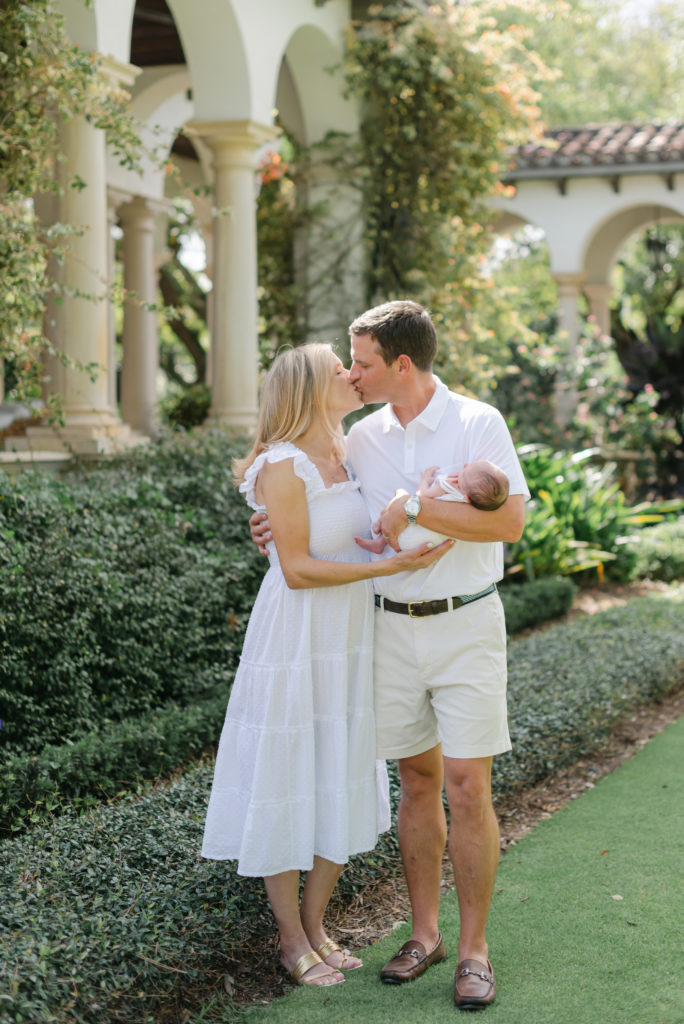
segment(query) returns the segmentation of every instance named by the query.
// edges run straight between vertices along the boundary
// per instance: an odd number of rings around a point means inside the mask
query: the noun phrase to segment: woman
[[[373,564],[354,542],[354,534],[369,534],[369,518],[357,483],[345,470],[341,418],[362,404],[341,363],[328,345],[314,343],[279,354],[264,381],[256,442],[248,456],[233,467],[250,507],[267,511],[274,541],[269,546],[270,563],[252,612],[220,742],[205,829],[202,855],[214,859],[237,859],[240,875],[263,876],[279,932],[282,965],[300,984],[327,986],[345,980],[340,971],[358,968],[362,963],[326,937],[323,916],[341,869],[351,855],[374,848],[379,833],[390,826],[385,764],[375,762],[375,733],[372,700],[372,577],[430,566],[453,542],[432,549],[429,544]],[[299,872],[308,871],[300,903]]]

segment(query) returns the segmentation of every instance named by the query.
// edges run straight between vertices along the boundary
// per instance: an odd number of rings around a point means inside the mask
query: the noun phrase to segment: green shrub
[[[581,618],[511,643],[509,654],[509,715],[513,751],[494,759],[494,787],[497,792],[508,792],[537,782],[569,765],[593,747],[609,732],[617,717],[632,707],[640,706],[684,684],[684,632],[681,627],[684,608],[684,588],[673,588],[667,595],[633,600],[628,605]]]
[[[191,985],[201,970],[231,952],[231,941],[243,941],[242,920],[260,916],[264,907],[256,882],[238,882],[231,866],[197,861],[203,812],[212,771],[207,767],[193,771],[171,786],[151,792],[134,803],[127,799],[79,818],[67,813],[23,838],[4,844],[0,854],[0,882],[4,894],[0,940],[0,1021],[100,1021],[111,1020],[148,1021],[159,996],[170,989],[181,975]]]
[[[139,1023],[155,1020],[154,1009],[180,984],[196,988],[210,971],[220,974],[250,938],[274,928],[261,880],[238,878],[234,863],[203,861],[198,858],[212,772],[211,765],[194,769],[171,784],[76,817],[67,813],[0,848],[0,884],[4,895],[0,939],[0,1021],[81,1021],[99,1024],[106,1019]],[[356,857],[361,871],[375,881],[396,856],[396,839],[388,834],[367,863]],[[360,886],[361,877],[347,882],[347,893]]]
[[[628,546],[635,560],[635,575],[640,578],[649,578],[670,582],[684,580],[684,516],[676,521],[663,523],[640,531],[635,536],[628,539]]]
[[[217,432],[200,438],[184,437],[168,439],[121,462],[58,481],[37,476],[0,477],[0,746],[11,752],[30,751],[92,732],[104,723],[147,711],[168,702],[191,703],[210,695],[217,673],[234,670],[254,598],[267,562],[247,540],[248,507],[230,480],[230,464],[237,447]]]
[[[180,767],[193,755],[200,754],[218,741],[226,709],[230,682],[226,678],[215,696],[189,706],[168,706],[122,722],[112,724],[78,739],[61,745],[47,745],[37,754],[16,754],[5,760],[0,778],[0,838],[10,834],[29,822],[51,813],[65,810],[71,804],[78,808],[90,806]]]
[[[499,592],[505,614],[507,633],[511,635],[521,630],[564,614],[571,608],[577,588],[569,578],[548,578],[517,584],[499,586]]]
[[[203,383],[195,383],[166,399],[161,406],[161,412],[162,418],[174,427],[192,428],[202,425],[208,416],[211,400],[211,393],[209,387]]]
[[[0,882],[3,894],[0,939],[0,1022],[80,1020],[88,1024],[109,1020],[139,1024],[161,1018],[159,1008],[177,998],[179,991],[212,986],[250,940],[273,929],[261,882],[237,878],[234,863],[201,862],[198,858],[212,768],[204,764],[169,784],[91,811],[79,818],[70,813],[52,819],[0,847]],[[513,642],[510,649],[510,714],[514,751],[495,760],[494,785],[496,793],[507,793],[537,781],[562,768],[595,745],[625,710],[647,702],[684,682],[684,635],[681,629],[684,588],[673,589],[666,595],[644,599]],[[397,861],[395,833],[389,833],[369,857],[356,858],[342,877],[342,892],[348,894],[376,880]]]

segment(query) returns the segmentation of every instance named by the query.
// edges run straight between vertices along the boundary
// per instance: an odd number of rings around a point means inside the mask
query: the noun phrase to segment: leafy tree
[[[548,247],[540,233],[526,226],[507,238],[498,238],[491,251],[487,269],[491,286],[488,300],[478,307],[477,318],[482,328],[489,330],[496,343],[489,342],[496,371],[489,397],[506,418],[516,437],[524,443],[544,441],[555,446],[562,445],[563,439],[552,414],[554,392],[560,357],[556,290],[550,271]]]
[[[160,366],[170,381],[181,388],[206,383],[207,361],[205,342],[207,319],[207,297],[197,275],[184,264],[180,257],[183,244],[193,225],[191,208],[177,203],[168,223],[167,246],[171,257],[160,267],[159,286],[165,309],[162,325],[162,335],[160,347]],[[185,365],[189,362],[192,369],[189,375],[187,365],[180,366],[179,350],[185,357]]]
[[[551,127],[622,121],[656,121],[684,117],[684,88],[680,71],[684,55],[684,9],[678,0],[664,0],[641,7],[636,15],[611,0],[557,0],[541,17],[538,11],[513,13],[504,7],[497,16],[500,25],[505,26],[517,22],[525,26],[527,42],[556,73],[555,80],[546,86],[540,99],[542,114]]]
[[[626,372],[630,399],[643,394],[651,403],[653,416],[660,426],[660,443],[655,454],[661,481],[666,492],[674,493],[684,485],[684,225],[675,224],[652,229],[629,242],[615,271],[614,304],[611,313],[611,329],[617,355]]]
[[[682,488],[684,464],[684,372],[684,331],[682,327],[684,267],[684,226],[672,225],[633,239],[625,248],[613,280],[612,337],[603,335],[589,317],[584,320],[571,382],[579,395],[574,421],[560,431],[552,416],[552,400],[559,369],[559,346],[554,288],[548,267],[545,245],[526,230],[503,249],[500,264],[492,266],[495,302],[480,314],[481,322],[490,324],[498,340],[498,382],[490,397],[508,419],[518,440],[524,443],[542,441],[559,448],[575,450],[598,446],[606,457],[617,458],[622,489],[631,497],[673,496]]]
[[[168,260],[160,267],[158,282],[161,299],[159,322],[159,364],[168,381],[166,392],[160,403],[161,418],[171,424],[188,428],[201,424],[208,414],[211,396],[207,382],[207,294],[199,275],[185,265],[181,257],[183,244],[195,226],[191,203],[176,200],[169,218],[167,237]]]

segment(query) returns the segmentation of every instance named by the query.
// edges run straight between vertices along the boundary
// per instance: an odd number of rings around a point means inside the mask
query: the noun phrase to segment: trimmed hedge
[[[173,702],[188,705],[211,695],[215,687],[216,666],[230,670],[236,667],[251,606],[268,562],[247,541],[249,508],[230,480],[230,461],[237,448],[219,432],[196,439],[182,436],[135,453],[120,464],[101,467],[61,480],[28,474],[14,479],[0,472],[0,751],[34,753],[44,746],[78,738],[112,722]]]
[[[218,740],[225,715],[229,683],[227,679],[215,696],[193,705],[182,707],[171,705],[124,722],[111,725],[74,741],[57,746],[47,746],[37,755],[17,754],[5,760],[0,778],[0,837],[4,837],[48,813],[64,811],[71,803],[77,808],[87,807],[180,768],[191,757],[202,753]]]
[[[199,851],[213,767],[204,764],[179,779],[136,798],[130,793],[115,805],[102,806],[81,817],[69,812],[0,848],[0,886],[5,896],[0,914],[0,1021],[82,1022],[125,1021],[139,1023],[157,1020],[155,1011],[179,984],[191,990],[206,984],[208,974],[225,973],[230,960],[238,958],[246,941],[274,928],[261,880],[238,878],[234,864],[200,860]],[[395,833],[386,834],[368,858],[356,857],[344,877],[341,893],[348,895],[391,871],[398,857]]]
[[[4,837],[47,812],[58,812],[72,801],[77,807],[89,806],[164,773],[169,773],[217,742],[233,677],[232,669],[215,669],[202,672],[198,690],[203,693],[211,682],[214,695],[185,706],[173,704],[114,723],[62,744],[48,744],[35,754],[14,753],[5,760],[0,778],[0,837]],[[572,603],[575,587],[569,579],[550,579],[503,586],[500,591],[509,634],[566,612]]]
[[[252,938],[273,928],[260,881],[237,879],[233,864],[199,861],[198,856],[212,767],[205,764],[169,784],[76,817],[72,812],[42,825],[0,848],[0,884],[6,894],[0,912],[0,1024],[21,1021],[98,1023],[106,1019],[139,1024],[156,1019],[159,1006],[203,986],[209,989]],[[516,641],[510,646],[510,706],[514,753],[495,759],[495,792],[508,792],[543,779],[591,749],[626,710],[648,702],[684,683],[684,632],[681,628],[684,588],[673,589],[666,595],[647,598]],[[396,860],[396,842],[390,833],[369,858],[356,858],[343,877],[343,894],[378,879]]]
[[[521,630],[564,614],[571,608],[576,591],[576,585],[568,577],[537,580],[525,583],[504,585],[498,588],[505,614],[507,632],[510,636]]]
[[[637,598],[624,607],[614,608],[524,638],[511,645],[509,660],[508,701],[513,751],[494,759],[493,784],[496,792],[505,793],[533,784],[566,767],[599,743],[610,731],[616,718],[628,709],[645,704],[684,684],[684,587],[674,587],[662,597]]]

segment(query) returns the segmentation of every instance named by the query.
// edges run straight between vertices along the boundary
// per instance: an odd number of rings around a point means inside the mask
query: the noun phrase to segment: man
[[[412,937],[381,971],[383,982],[397,984],[417,978],[446,955],[438,924],[442,856],[447,836],[441,793],[444,783],[450,812],[449,850],[462,918],[453,998],[460,1009],[482,1008],[494,1000],[495,988],[485,932],[499,855],[499,833],[491,798],[492,756],[510,749],[506,711],[506,638],[503,611],[495,586],[503,571],[502,542],[515,542],[522,534],[527,487],[506,424],[495,408],[451,392],[431,373],[437,345],[435,328],[426,309],[409,300],[385,303],[361,315],[350,326],[352,363],[350,378],[365,404],[386,402],[384,407],[354,425],[347,438],[348,457],[377,528],[396,551],[400,532],[414,522],[460,541],[429,569],[375,579],[376,603],[374,679],[379,758],[396,758],[400,774],[399,841],[412,909]],[[459,467],[482,458],[492,461],[509,476],[509,497],[499,509],[485,512],[465,503],[418,497],[415,493],[422,473],[430,465]]]

